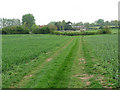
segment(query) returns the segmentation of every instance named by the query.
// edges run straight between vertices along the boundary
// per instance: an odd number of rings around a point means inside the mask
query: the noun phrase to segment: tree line
[[[65,20],[56,22],[51,22],[47,25],[55,25],[56,26],[58,31],[63,30],[73,30],[72,25],[71,27],[72,23],[73,22],[67,21],[69,22],[65,22]]]
[[[118,28],[118,20],[106,21],[103,20],[105,19],[99,19],[96,21],[92,23],[87,22],[85,23],[81,22],[75,23],[69,22],[71,21],[66,22],[65,20],[54,22],[56,21],[52,22],[48,23],[48,24],[41,27],[38,25],[36,25],[34,16],[31,14],[26,14],[22,16],[22,21],[21,23],[19,19],[6,19],[4,18],[0,19],[0,28],[3,28],[0,31],[2,31],[3,34],[27,34],[31,33],[36,34],[42,34],[53,33],[54,31],[69,30],[80,30],[81,28],[82,27],[87,30],[96,29],[103,29],[104,26],[110,26],[108,27]]]
[[[10,26],[14,26],[21,25],[21,23],[19,19],[12,19],[0,18],[0,28],[2,28]]]
[[[98,19],[98,20],[92,23],[86,22],[87,23],[80,22],[71,24],[74,26],[83,26],[87,29],[89,30],[93,29],[97,30],[95,29],[103,29],[103,27],[107,26],[113,28],[118,28],[118,20],[104,21],[104,19]]]

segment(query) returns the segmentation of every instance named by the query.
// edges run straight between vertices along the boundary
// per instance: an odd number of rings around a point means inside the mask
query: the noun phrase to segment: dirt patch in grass
[[[24,78],[28,78],[34,76],[32,75],[28,75],[24,76]]]
[[[105,77],[101,75],[98,75],[98,76],[97,80],[101,83],[104,88],[111,88],[113,87],[108,87],[106,84],[107,80],[105,80]]]
[[[86,60],[83,58],[78,59],[81,61],[82,61]]]
[[[88,86],[92,83],[88,81],[86,83],[87,87]]]
[[[52,58],[48,58],[47,60],[48,62],[52,60]]]
[[[85,64],[86,63],[85,58],[80,58],[79,61],[80,61],[79,64],[83,64],[84,63]]]
[[[88,80],[94,76],[92,75],[89,76],[86,74],[85,73],[83,77],[80,77],[80,79],[84,80]]]
[[[81,79],[85,82],[87,87],[92,83],[88,80],[90,79],[94,76],[92,75],[89,76],[88,74],[83,74],[82,77],[79,78]]]
[[[79,73],[73,76],[83,80],[86,84],[86,86],[88,86],[92,83],[88,80],[90,79],[94,76],[93,75],[89,75],[84,73],[85,74]]]

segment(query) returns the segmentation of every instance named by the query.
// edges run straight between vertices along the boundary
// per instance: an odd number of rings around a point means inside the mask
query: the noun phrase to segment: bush
[[[32,24],[31,31],[34,35],[35,34],[41,34],[40,27],[34,24],[33,26]]]
[[[50,31],[50,33],[55,32],[53,31],[57,31],[57,27],[54,25],[50,24],[49,26],[48,24],[48,27]]]
[[[99,29],[103,29],[105,27],[101,26],[100,25]]]
[[[29,34],[29,29],[24,27],[25,26],[10,26],[8,27],[2,28],[2,34]]]
[[[100,34],[111,34],[110,28],[107,26],[106,25],[103,29],[98,31],[97,33]]]
[[[50,31],[48,27],[49,26],[45,26],[41,28],[40,27],[41,33],[42,34],[46,34],[50,33]]]
[[[37,26],[32,26],[31,30],[32,28],[32,33],[35,34],[46,34],[50,33],[50,31],[48,27],[49,26],[45,26],[40,28],[40,27],[36,25]]]

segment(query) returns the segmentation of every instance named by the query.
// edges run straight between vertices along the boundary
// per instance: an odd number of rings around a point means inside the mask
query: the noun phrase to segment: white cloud
[[[22,15],[29,13],[33,14],[36,20],[36,22],[38,25],[41,24],[46,24],[50,22],[51,21],[57,21],[65,19],[66,21],[77,22],[83,21],[84,22],[93,22],[98,19],[101,18],[107,20],[111,20],[118,19],[118,1],[120,0],[1,0],[0,11],[0,18],[17,18],[21,19],[22,17]]]

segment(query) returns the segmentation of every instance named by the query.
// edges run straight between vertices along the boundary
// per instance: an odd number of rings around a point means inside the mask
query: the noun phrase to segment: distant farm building
[[[75,28],[77,30],[86,30],[85,26],[72,26],[72,28]]]

